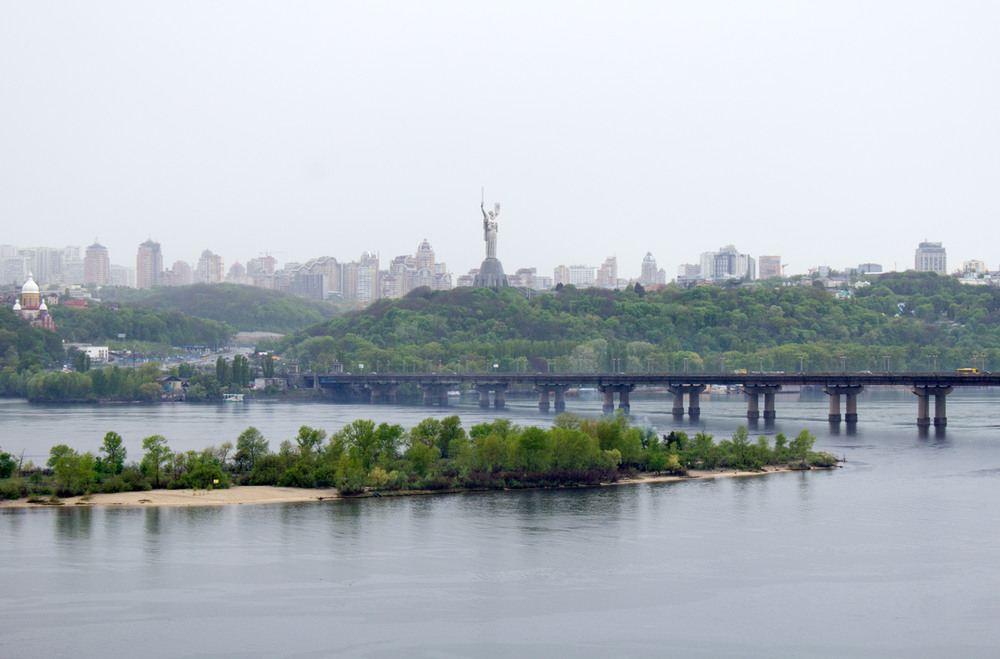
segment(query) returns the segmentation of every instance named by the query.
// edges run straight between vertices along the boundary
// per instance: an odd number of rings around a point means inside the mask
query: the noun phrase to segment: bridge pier
[[[864,390],[862,385],[825,385],[823,391],[830,397],[828,421],[831,423],[841,423],[841,413],[840,396],[843,394],[846,398],[846,413],[843,420],[849,423],[856,423],[858,419],[857,408],[857,394]]]
[[[423,393],[423,405],[430,406],[439,405],[445,408],[448,404],[447,389],[446,385],[432,384],[421,384],[420,387]]]
[[[634,389],[634,385],[601,385],[597,388],[603,393],[604,399],[602,409],[605,414],[610,414],[614,412],[614,397],[617,392],[619,404],[619,409],[628,414],[630,410],[630,403],[629,394]]]
[[[507,388],[507,384],[492,384],[488,385],[476,385],[475,388],[479,395],[479,407],[484,408],[490,408],[490,403],[489,396],[490,390],[494,390],[494,404],[497,409],[501,409],[505,408],[505,392]]]
[[[604,414],[611,414],[614,410],[614,391],[610,388],[601,388],[603,395],[603,403],[602,410]]]
[[[935,399],[935,409],[933,425],[937,427],[943,427],[947,426],[946,401],[946,396],[954,390],[951,386],[939,385],[931,386],[913,386],[911,390],[918,398],[918,405],[917,426],[928,427],[932,423],[929,414],[929,398],[932,394]]]
[[[371,397],[370,402],[373,404],[396,404],[397,400],[397,390],[399,385],[388,383],[369,383],[368,388],[371,392]]]
[[[688,395],[688,413],[691,418],[697,418],[700,414],[700,395],[705,389],[707,385],[668,385],[668,390],[674,395],[672,413],[676,417],[681,417],[684,413],[684,396]]]
[[[542,387],[543,388],[536,387],[535,391],[539,393],[539,400],[538,407],[540,411],[548,412],[550,408],[550,402],[549,389]]]
[[[554,387],[553,386],[555,402],[555,411],[558,413],[564,412],[566,407],[565,396],[566,387],[562,386]]]
[[[773,420],[776,418],[775,405],[775,395],[780,389],[781,385],[744,385],[743,390],[747,397],[748,403],[747,418],[750,420],[756,420],[760,418],[759,404],[759,397],[762,393],[764,397],[764,420]]]

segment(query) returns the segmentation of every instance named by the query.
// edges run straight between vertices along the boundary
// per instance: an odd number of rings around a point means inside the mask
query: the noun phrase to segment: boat
[[[224,402],[244,402],[244,393],[224,393],[223,396]]]

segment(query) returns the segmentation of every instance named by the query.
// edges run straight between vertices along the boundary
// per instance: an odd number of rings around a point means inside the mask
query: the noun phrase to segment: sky
[[[556,265],[598,264],[616,255],[620,277],[636,277],[648,251],[672,279],[679,265],[728,244],[749,255],[780,255],[790,275],[817,266],[880,262],[887,270],[911,268],[918,241],[943,241],[951,270],[970,258],[1000,269],[996,227],[1000,211],[1000,2],[848,1],[463,1],[101,2],[0,0],[0,243],[25,247],[105,244],[114,263],[134,265],[137,245],[148,238],[160,241],[166,265],[213,250],[229,264],[270,253],[281,263],[328,255],[347,262],[369,249],[384,259],[414,252],[425,237],[456,276],[478,266],[485,254],[479,201],[500,202],[498,255],[508,272],[531,266],[549,277]]]

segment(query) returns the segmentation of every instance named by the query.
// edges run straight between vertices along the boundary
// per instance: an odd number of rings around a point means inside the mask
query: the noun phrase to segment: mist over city
[[[180,261],[195,269],[205,249],[222,258],[226,268],[270,255],[282,266],[330,256],[342,263],[360,262],[365,251],[378,256],[381,270],[398,255],[415,255],[425,238],[456,281],[482,262],[479,202],[500,203],[498,255],[509,275],[527,267],[548,278],[559,265],[599,267],[614,256],[620,279],[638,279],[647,252],[672,280],[681,267],[728,246],[754,258],[778,254],[787,274],[879,263],[885,271],[911,269],[919,242],[943,242],[953,271],[976,259],[996,270],[1000,261],[983,240],[1000,210],[993,189],[999,169],[994,26],[1000,8],[984,3],[662,3],[636,2],[613,6],[515,2],[497,6],[434,2],[411,7],[392,3],[301,3],[276,9],[265,2],[151,3],[0,3],[0,121],[3,143],[0,242],[20,249],[80,247],[105,245],[113,265],[134,266],[140,243],[160,242],[165,269]]]

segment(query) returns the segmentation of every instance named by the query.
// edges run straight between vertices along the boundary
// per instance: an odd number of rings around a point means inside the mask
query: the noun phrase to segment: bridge
[[[763,420],[776,419],[775,396],[783,386],[821,386],[829,398],[828,420],[832,423],[854,423],[858,421],[857,396],[868,386],[906,386],[917,396],[917,425],[924,426],[934,425],[940,427],[947,425],[946,396],[959,387],[1000,387],[1000,374],[987,373],[975,374],[919,372],[909,373],[723,373],[670,373],[372,373],[365,374],[329,373],[299,376],[304,386],[358,392],[368,397],[372,403],[396,403],[396,390],[403,384],[415,385],[421,389],[425,405],[447,405],[448,391],[461,386],[472,387],[479,395],[479,406],[489,408],[491,392],[494,406],[501,410],[505,405],[505,393],[512,387],[521,387],[538,393],[540,410],[549,411],[553,405],[556,412],[565,411],[565,394],[572,388],[593,387],[603,395],[603,412],[614,412],[616,396],[619,408],[627,413],[630,408],[630,393],[639,386],[666,388],[672,395],[672,412],[676,418],[686,414],[695,419],[700,413],[700,394],[713,384],[737,387],[746,395],[748,420],[761,419],[761,397],[763,397]],[[934,399],[934,416],[930,416],[930,399]],[[841,399],[846,403],[841,414]]]

